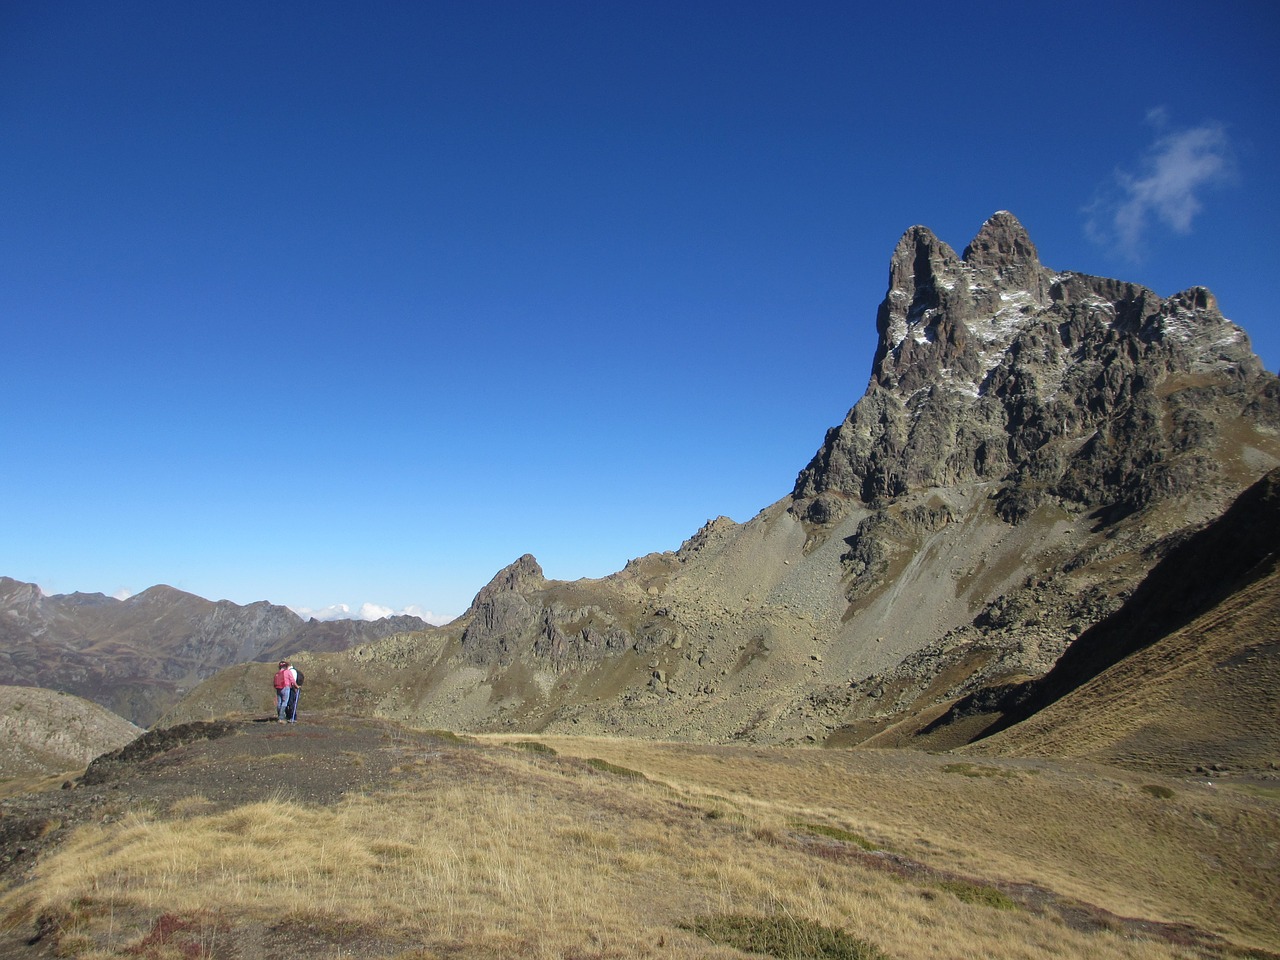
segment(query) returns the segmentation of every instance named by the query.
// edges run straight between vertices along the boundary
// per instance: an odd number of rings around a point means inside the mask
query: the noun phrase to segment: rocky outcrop
[[[476,596],[464,617],[468,624],[462,636],[462,650],[472,661],[481,662],[509,661],[519,650],[522,641],[539,620],[539,612],[525,595],[544,586],[546,582],[541,567],[532,555],[526,554],[500,571]]]
[[[924,227],[912,227],[899,242],[891,260],[888,292],[877,313],[879,340],[868,391],[798,477],[793,494],[799,511],[812,523],[830,522],[834,495],[876,505],[922,490],[968,482],[996,482],[1000,515],[1015,523],[1048,500],[1073,509],[1129,513],[1163,495],[1214,483],[1223,466],[1212,457],[1219,435],[1241,416],[1280,429],[1275,378],[1263,370],[1242,330],[1223,317],[1210,291],[1197,287],[1164,299],[1135,284],[1048,270],[1041,265],[1034,246],[1014,216],[1002,211],[986,222],[961,258]]]
[[[0,783],[17,777],[40,776],[78,770],[99,754],[119,748],[142,733],[140,729],[99,705],[67,693],[32,687],[0,686]]]
[[[469,661],[478,664],[509,664],[522,657],[537,658],[555,669],[599,660],[630,650],[644,652],[659,644],[668,642],[675,636],[661,611],[637,618],[638,604],[618,589],[617,580],[628,581],[628,577],[611,578],[613,582],[597,581],[585,585],[548,582],[534,556],[524,555],[498,573],[477,595],[461,622],[466,623],[459,645]]]

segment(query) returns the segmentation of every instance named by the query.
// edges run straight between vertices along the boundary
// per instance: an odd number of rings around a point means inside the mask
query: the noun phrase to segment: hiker
[[[288,668],[293,678],[294,682],[290,690],[290,694],[286,712],[288,723],[297,723],[297,707],[300,694],[300,688],[304,682],[304,673],[290,662]]]
[[[279,664],[279,668],[275,676],[274,681],[276,692],[277,719],[278,723],[285,723],[290,696],[290,692],[295,683],[293,674],[289,671],[289,663],[283,659]]]

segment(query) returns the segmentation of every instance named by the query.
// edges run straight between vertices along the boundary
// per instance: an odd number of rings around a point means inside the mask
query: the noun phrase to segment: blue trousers
[[[277,689],[277,716],[278,720],[284,722],[287,718],[287,713],[291,688]]]

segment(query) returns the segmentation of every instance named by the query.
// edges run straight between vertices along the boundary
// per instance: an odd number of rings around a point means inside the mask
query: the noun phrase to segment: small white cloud
[[[346,604],[334,604],[318,609],[299,607],[290,607],[294,612],[304,619],[312,618],[323,621],[346,619],[355,619],[367,621],[374,621],[394,616],[405,615],[417,617],[430,624],[442,625],[451,621],[455,617],[436,614],[418,605],[410,605],[399,611],[386,606],[365,602],[354,611]]]
[[[315,609],[303,607],[290,607],[296,614],[305,619],[313,618],[317,620],[326,621],[342,619],[349,619],[353,617],[349,607],[345,604],[334,604],[323,608]]]
[[[409,605],[401,612],[404,614],[418,617],[426,622],[437,626],[447,624],[457,617],[451,615],[445,615],[437,614],[418,605]]]
[[[361,605],[357,618],[368,621],[374,621],[386,618],[394,615],[394,611],[390,608],[366,602]]]
[[[370,603],[365,603],[361,605],[358,617],[363,620],[372,621],[394,616],[413,616],[433,625],[442,625],[451,621],[455,617],[436,614],[418,605],[410,605],[398,611],[388,607]]]
[[[1190,234],[1193,220],[1204,209],[1200,196],[1205,189],[1231,182],[1235,176],[1234,152],[1224,125],[1211,121],[1189,129],[1169,130],[1167,111],[1160,106],[1148,112],[1147,121],[1160,133],[1142,158],[1137,175],[1117,169],[1114,178],[1087,209],[1086,233],[1096,242],[1115,249],[1133,261],[1141,258],[1147,236],[1156,222],[1180,234]]]
[[[122,587],[116,590],[111,596],[118,601],[123,601],[128,599],[133,595],[132,591]]]

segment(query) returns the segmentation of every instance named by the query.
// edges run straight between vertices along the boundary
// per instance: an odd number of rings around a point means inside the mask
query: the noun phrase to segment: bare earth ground
[[[1274,957],[1280,942],[1275,906],[1280,799],[1102,768],[1038,761],[970,761],[906,751],[835,751],[713,747],[580,738],[548,738],[534,751],[528,738],[464,738],[374,720],[314,715],[295,727],[250,718],[172,728],[138,740],[113,762],[97,762],[74,787],[8,798],[0,806],[0,957],[101,956],[259,958],[293,956],[477,957],[490,955],[592,957],[665,956],[739,957],[753,955],[704,943],[676,927],[696,906],[682,884],[721,856],[720,899],[738,871],[764,873],[782,858],[840,888],[867,885],[869,901],[881,897],[878,875],[916,891],[924,923],[959,924],[941,908],[966,910],[966,924],[1024,924],[1005,933],[1011,956],[1093,956],[1073,938],[1099,937],[1097,956],[1172,957]],[[340,904],[295,906],[275,917],[217,903],[177,907],[185,882],[146,908],[122,897],[106,916],[98,887],[69,899],[85,936],[70,939],[68,910],[41,913],[23,905],[25,892],[43,881],[37,870],[88,830],[106,845],[114,829],[148,831],[243,810],[258,818],[298,863],[317,863],[315,848],[289,848],[290,823],[268,826],[270,810],[292,811],[300,831],[312,811],[364,805],[394,818],[400,807],[426,822],[445,819],[446,808],[409,807],[426,796],[477,807],[495,804],[476,834],[449,839],[474,850],[486,842],[489,822],[511,848],[541,825],[594,862],[590,884],[627,879],[614,912],[636,911],[646,925],[642,941],[625,929],[598,936],[589,929],[606,921],[563,905],[565,927],[584,926],[578,939],[622,944],[589,951],[539,945],[543,910],[522,910],[520,899],[554,897],[556,891],[520,889],[500,868],[462,883],[492,901],[485,911],[514,910],[516,928],[492,930],[476,919],[436,917],[422,933],[400,915],[401,904],[384,903],[386,922],[350,919]],[[413,858],[418,832],[399,839],[381,825],[370,875],[375,885]],[[1008,898],[1012,911],[939,901],[939,889]],[[943,942],[890,949],[892,957],[980,955]],[[437,910],[433,892],[414,880],[398,898],[427,897],[406,916]],[[1058,946],[1017,948],[1018,937],[1062,937]],[[1128,954],[1121,945],[1134,937],[1167,947]],[[534,887],[556,886],[534,876]]]

